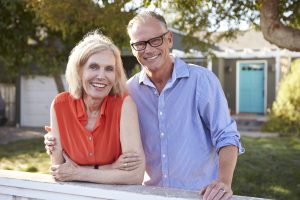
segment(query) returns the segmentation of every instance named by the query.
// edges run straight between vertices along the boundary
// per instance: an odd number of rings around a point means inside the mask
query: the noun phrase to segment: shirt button
[[[92,141],[92,136],[89,136],[88,139],[90,141]]]
[[[161,115],[164,113],[160,112],[158,113]]]
[[[93,153],[91,152],[90,151],[89,156],[93,156]]]
[[[167,156],[164,154],[161,156],[164,158]]]
[[[164,175],[164,178],[167,178],[167,175]]]
[[[164,133],[162,131],[161,136],[162,137],[164,137]]]

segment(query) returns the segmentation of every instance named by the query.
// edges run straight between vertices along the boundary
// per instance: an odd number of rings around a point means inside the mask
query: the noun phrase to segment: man
[[[235,122],[230,117],[227,102],[219,82],[213,73],[204,68],[186,63],[180,59],[172,56],[169,51],[173,44],[173,34],[169,32],[164,18],[153,12],[144,12],[139,14],[130,21],[127,27],[133,54],[143,67],[142,71],[131,78],[128,82],[129,92],[136,104],[138,109],[141,135],[146,158],[146,170],[150,178],[144,185],[178,188],[196,191],[200,189],[204,199],[229,199],[233,193],[231,187],[232,179],[238,154],[244,151],[239,141],[240,137],[237,131]]]

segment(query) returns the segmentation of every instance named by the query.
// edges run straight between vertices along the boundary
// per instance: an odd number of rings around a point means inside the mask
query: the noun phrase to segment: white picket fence
[[[69,200],[94,200],[98,199],[115,200],[192,200],[201,199],[197,192],[164,188],[135,185],[109,185],[78,182],[55,182],[50,175],[34,173],[23,172],[3,170],[0,170],[0,199],[3,200]],[[260,198],[238,196],[233,196],[232,200],[263,200]]]

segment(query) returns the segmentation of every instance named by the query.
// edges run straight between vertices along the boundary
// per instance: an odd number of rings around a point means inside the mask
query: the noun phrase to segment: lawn
[[[43,137],[38,139],[20,140],[21,141],[12,142],[8,144],[4,145],[0,145],[0,169],[13,170],[31,172],[48,173],[49,167],[50,162],[49,157],[45,152],[44,144],[43,141]]]
[[[276,199],[281,199],[296,200],[300,199],[300,139],[292,138],[249,138],[245,137],[241,139],[246,150],[245,154],[241,155],[238,160],[233,183],[233,190],[236,195],[260,197]],[[19,141],[4,145],[0,145],[0,169],[6,169],[44,173],[48,173],[49,163],[49,159],[44,149],[43,139],[34,139],[30,140]]]
[[[246,196],[251,196],[287,200],[300,200],[300,139],[294,138],[242,138],[242,142],[246,150],[245,154],[239,156],[238,162],[235,173],[233,184],[233,189],[235,194]]]

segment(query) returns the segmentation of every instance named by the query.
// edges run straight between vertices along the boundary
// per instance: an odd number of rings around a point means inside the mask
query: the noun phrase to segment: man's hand
[[[47,135],[46,133],[44,137],[45,148],[48,155],[51,155],[55,148],[54,148],[56,144],[55,137],[54,138],[51,134],[51,127],[47,126],[45,126],[45,130],[47,131]]]
[[[226,185],[226,184],[218,180],[216,180],[212,182],[212,183],[205,187],[200,191],[200,195],[203,195],[203,200],[226,200],[230,198],[233,194],[233,192],[230,185]]]

